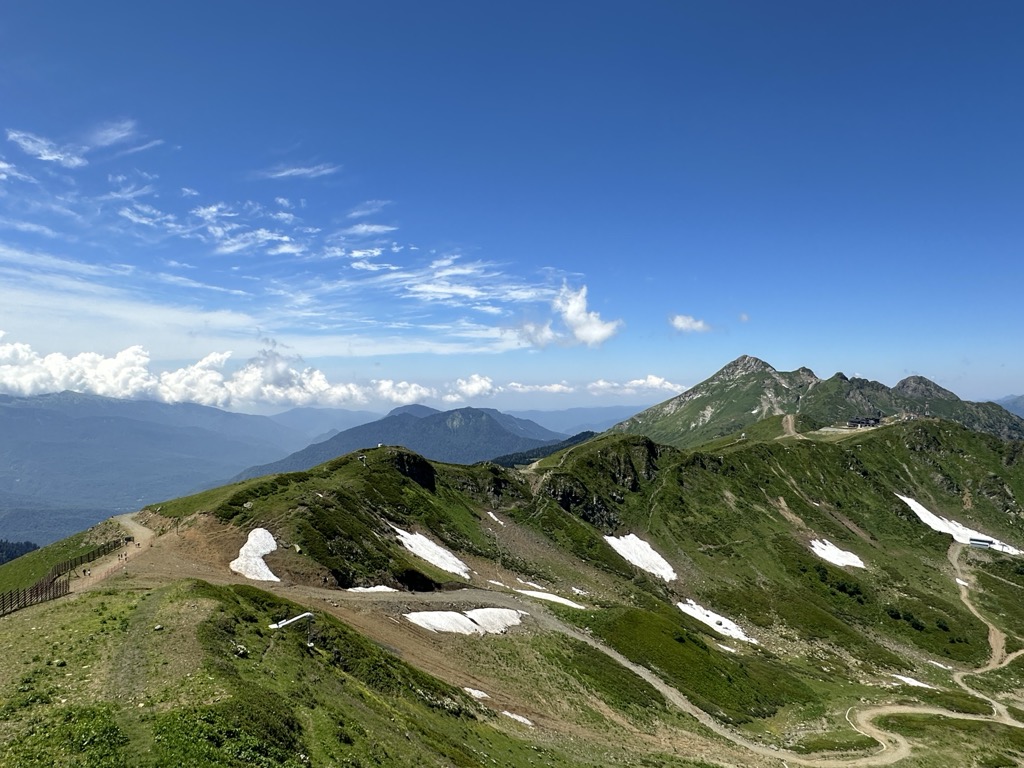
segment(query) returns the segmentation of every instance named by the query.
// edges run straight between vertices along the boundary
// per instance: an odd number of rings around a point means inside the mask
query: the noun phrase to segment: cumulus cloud
[[[671,324],[676,330],[687,333],[700,333],[710,331],[711,327],[704,321],[688,315],[676,315],[671,318]]]
[[[308,405],[334,406],[366,402],[372,391],[355,384],[331,384],[320,370],[303,366],[300,358],[284,356],[273,348],[265,349],[231,374],[224,371],[231,352],[214,352],[192,365],[165,372],[153,372],[148,352],[140,346],[129,347],[110,357],[90,352],[69,357],[59,353],[40,355],[24,343],[0,343],[0,393],[28,396],[68,390],[124,399],[151,399],[169,403],[190,402],[225,408],[272,404],[293,406]],[[395,389],[423,396],[416,386],[403,384]]]
[[[575,292],[564,285],[551,306],[559,313],[575,340],[591,346],[599,345],[615,334],[620,326],[622,321],[603,321],[597,312],[587,310],[587,289],[585,285]]]
[[[58,146],[55,142],[28,132],[8,129],[6,138],[17,145],[23,152],[42,161],[55,162],[66,168],[78,168],[88,164],[83,155],[87,148],[82,147]]]
[[[670,382],[662,377],[650,374],[641,379],[635,379],[622,383],[600,379],[587,385],[588,392],[595,395],[633,395],[656,392],[682,393],[687,387]]]
[[[450,386],[450,391],[441,398],[447,402],[458,402],[465,399],[489,396],[501,392],[502,388],[494,384],[491,378],[474,373],[466,379],[458,378],[454,384]]]
[[[404,381],[398,382],[386,380],[372,380],[375,394],[381,399],[401,405],[413,404],[425,399],[436,397],[436,393],[434,389],[417,384]]]

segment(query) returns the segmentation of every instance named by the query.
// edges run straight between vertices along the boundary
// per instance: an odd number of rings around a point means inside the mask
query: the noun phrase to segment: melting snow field
[[[459,575],[466,579],[470,579],[470,571],[469,567],[449,551],[429,539],[421,534],[412,534],[392,525],[404,547],[415,555],[443,570]]]
[[[364,587],[359,587],[347,588],[346,591],[358,593],[370,593],[393,592],[397,592],[396,589],[383,585],[376,585],[378,586]]]
[[[272,572],[263,560],[263,556],[277,549],[276,541],[270,532],[262,528],[256,528],[250,532],[246,543],[240,548],[238,557],[228,565],[231,570],[249,579],[261,581],[281,581],[278,577]]]
[[[958,543],[969,544],[972,537],[993,541],[989,548],[1013,555],[1021,555],[1021,551],[992,537],[968,528],[957,522],[936,515],[912,498],[896,494],[901,500],[909,506],[919,519],[935,531],[951,535]]]
[[[508,711],[503,711],[502,714],[525,725],[532,727],[533,723],[525,717]]]
[[[753,644],[758,644],[758,640],[748,637],[739,626],[729,619],[704,608],[691,599],[687,599],[686,604],[681,602],[676,605],[685,613],[711,627],[721,634]]]
[[[842,550],[827,540],[813,540],[810,545],[813,552],[823,559],[834,564],[842,566],[850,566],[860,568],[866,567],[860,557],[850,552]]]
[[[668,582],[677,579],[676,574],[668,562],[651,547],[649,543],[633,534],[622,537],[604,536],[606,540],[618,554],[633,565],[657,576]]]
[[[485,699],[489,699],[490,697],[486,692],[476,689],[468,687],[464,687],[463,690],[468,694],[475,699],[481,700]]]
[[[403,614],[407,620],[430,631],[455,633],[467,635],[499,634],[504,632],[510,627],[520,625],[523,612],[511,609],[493,608],[482,608],[461,613],[453,611],[426,611]]]

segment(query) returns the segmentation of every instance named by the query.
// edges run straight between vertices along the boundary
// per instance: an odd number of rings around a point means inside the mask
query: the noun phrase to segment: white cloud
[[[0,181],[6,180],[9,178],[13,178],[25,181],[35,181],[32,177],[17,170],[15,166],[8,163],[0,159]]]
[[[457,379],[455,383],[451,385],[448,393],[444,395],[442,399],[447,402],[458,402],[468,398],[475,398],[489,396],[501,392],[503,388],[494,385],[493,381],[488,377],[473,373],[468,379]]]
[[[744,312],[739,315],[739,318],[740,322],[744,323],[748,322],[750,318],[748,314]]]
[[[40,234],[50,238],[54,238],[58,237],[58,233],[47,226],[31,222],[14,220],[9,219],[5,217],[0,217],[0,228],[35,234]]]
[[[358,218],[373,215],[377,213],[390,204],[390,201],[384,200],[369,200],[357,206],[346,215],[350,218]]]
[[[294,207],[290,200],[282,196],[277,196],[279,197],[275,197],[275,203],[281,207],[290,209]]]
[[[165,142],[161,139],[154,139],[144,144],[122,150],[115,155],[115,157],[121,157],[138,153],[163,145]]]
[[[641,379],[635,379],[622,383],[613,382],[601,379],[587,385],[588,392],[595,395],[633,395],[656,392],[682,393],[686,387],[671,382],[661,377],[650,374]]]
[[[317,178],[328,175],[332,175],[340,170],[340,166],[325,164],[319,164],[312,166],[281,166],[261,172],[258,175],[263,178],[274,179],[297,178]]]
[[[27,154],[40,160],[57,163],[66,168],[77,168],[87,165],[87,160],[82,156],[87,148],[66,146],[61,147],[50,140],[27,132],[8,129],[7,134],[8,140],[16,144]]]
[[[597,346],[615,334],[622,321],[602,321],[598,313],[587,310],[587,289],[585,285],[575,292],[564,285],[551,306],[558,312],[576,340],[591,346]]]
[[[555,341],[558,337],[552,328],[550,321],[543,324],[528,322],[522,325],[518,330],[518,335],[527,343],[533,346],[543,347]]]
[[[360,223],[342,230],[342,234],[354,236],[369,236],[388,233],[397,229],[397,227],[385,225],[364,223]]]
[[[536,393],[559,394],[568,394],[574,392],[576,388],[563,381],[562,382],[550,384],[524,384],[517,382],[510,382],[506,387],[507,390],[519,393]]]
[[[119,143],[127,140],[135,135],[136,124],[134,120],[127,119],[119,121],[111,122],[101,125],[90,134],[89,141],[90,146],[99,147],[104,147]]]
[[[189,197],[198,196],[200,193],[195,189],[188,187],[182,187],[180,191],[183,198],[184,197]]]
[[[436,393],[434,389],[417,384],[403,381],[397,382],[390,380],[372,380],[376,396],[380,398],[398,404],[405,405],[436,397]]]
[[[677,330],[688,333],[700,333],[710,331],[711,327],[704,321],[687,315],[676,315],[671,318],[671,325]]]

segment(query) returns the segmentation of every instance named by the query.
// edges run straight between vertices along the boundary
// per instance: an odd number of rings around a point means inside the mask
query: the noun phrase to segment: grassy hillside
[[[1023,549],[1024,446],[927,418],[853,433],[817,432],[820,422],[779,416],[690,452],[637,436],[609,434],[565,449],[527,470],[434,463],[403,449],[384,447],[341,457],[307,471],[257,478],[153,506],[144,520],[157,534],[124,571],[73,597],[5,616],[0,642],[9,664],[0,676],[0,765],[482,765],[777,765],[813,753],[818,765],[841,765],[842,755],[879,753],[874,726],[908,734],[885,753],[901,766],[960,765],[944,727],[949,718],[970,715],[985,722],[962,727],[988,765],[1015,764],[1024,714],[1018,650],[1024,649],[1024,558],[957,545],[923,523],[899,496]],[[460,635],[423,629],[407,617],[417,611],[469,611],[484,608],[520,611],[521,624],[501,634]],[[282,582],[253,584],[228,569],[249,529],[269,529],[279,546],[265,561]],[[466,564],[458,574],[402,545],[402,536],[418,533]],[[675,577],[614,549],[608,537],[647,547]],[[865,568],[828,561],[811,549],[826,540]],[[274,631],[268,625],[309,610],[315,620]],[[389,586],[397,592],[353,593],[347,587]],[[680,604],[712,612],[706,621],[682,611]],[[474,700],[463,687],[486,691],[490,699]]]

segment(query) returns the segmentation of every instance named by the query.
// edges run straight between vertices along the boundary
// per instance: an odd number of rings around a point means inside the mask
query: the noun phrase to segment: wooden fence
[[[124,545],[126,539],[116,539],[107,542],[92,550],[76,557],[54,565],[43,577],[30,587],[23,589],[13,590],[0,593],[0,617],[20,609],[66,595],[70,592],[70,572],[80,565],[94,560]]]

